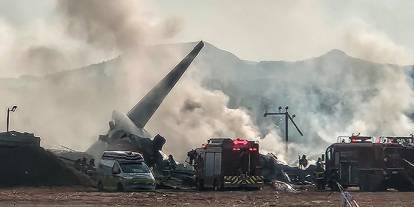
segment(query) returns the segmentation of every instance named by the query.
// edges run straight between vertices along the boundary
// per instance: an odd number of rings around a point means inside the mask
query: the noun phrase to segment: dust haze
[[[151,4],[147,1],[135,1],[85,0],[81,1],[57,0],[55,9],[56,15],[47,22],[34,22],[24,27],[18,27],[0,18],[0,62],[3,67],[0,71],[5,74],[0,83],[0,93],[3,98],[0,104],[2,110],[15,103],[19,108],[12,115],[12,129],[33,132],[42,138],[42,146],[55,148],[61,145],[78,150],[84,150],[97,140],[98,135],[106,133],[113,108],[125,113],[172,68],[188,51],[154,45],[168,41],[185,26],[179,18],[164,19],[157,17]],[[245,137],[260,140],[262,152],[276,152],[281,159],[292,162],[299,153],[319,154],[336,136],[359,132],[368,135],[408,135],[413,125],[408,115],[413,111],[414,97],[409,72],[404,68],[389,64],[381,65],[381,69],[355,64],[358,68],[345,68],[340,66],[350,65],[333,52],[329,61],[306,62],[308,72],[299,67],[271,77],[274,81],[271,87],[254,93],[263,95],[275,110],[278,105],[290,105],[298,115],[297,119],[306,137],[293,139],[289,156],[283,154],[282,131],[273,124],[282,124],[281,120],[257,121],[264,113],[263,102],[249,109],[241,104],[231,108],[229,102],[234,97],[222,91],[209,89],[202,83],[209,76],[197,66],[206,54],[203,50],[193,64],[172,91],[147,125],[148,130],[154,135],[158,133],[167,138],[165,151],[175,155],[179,160],[183,160],[187,151],[200,145],[210,137]],[[355,21],[332,30],[317,18],[323,18],[315,12],[310,23],[306,18],[295,20],[336,37],[337,47],[351,52],[356,57],[379,63],[401,63],[412,62],[405,48],[363,22]],[[107,67],[99,71],[74,69],[101,62],[106,66],[93,65],[88,68]],[[286,37],[286,42],[295,41],[293,37]],[[0,125],[5,127],[5,119],[0,119]],[[254,90],[255,85],[245,84]],[[19,76],[21,81],[17,82],[14,78]]]

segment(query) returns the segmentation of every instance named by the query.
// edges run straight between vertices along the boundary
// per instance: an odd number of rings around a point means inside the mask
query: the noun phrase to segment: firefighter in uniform
[[[302,157],[299,156],[299,168],[301,169],[305,169],[308,165],[308,161],[306,157],[306,155],[302,155]]]
[[[318,159],[316,163],[315,176],[316,182],[316,186],[318,190],[324,190],[325,182],[324,170],[323,165],[321,159],[322,158],[318,158]]]

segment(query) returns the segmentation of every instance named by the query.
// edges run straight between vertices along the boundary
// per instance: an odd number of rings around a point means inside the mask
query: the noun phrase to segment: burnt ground
[[[308,207],[339,206],[339,193],[306,191],[302,191],[297,193],[278,192],[269,187],[267,187],[260,191],[233,191],[217,192],[207,191],[203,192],[189,191],[159,190],[155,192],[129,192],[125,193],[97,192],[93,188],[75,187],[18,187],[16,188],[4,188],[0,189],[0,206],[166,206],[170,207],[175,206],[192,206],[196,207],[213,206],[275,206],[294,207],[292,206]],[[414,206],[414,192],[401,192],[389,191],[387,192],[368,193],[358,192],[351,192],[361,206],[389,207],[404,206],[409,207]]]

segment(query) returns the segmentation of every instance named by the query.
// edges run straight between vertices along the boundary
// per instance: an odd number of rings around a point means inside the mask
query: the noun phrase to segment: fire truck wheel
[[[332,191],[339,191],[339,189],[336,183],[332,182],[328,185],[329,187]]]
[[[323,182],[321,181],[320,181],[316,183],[317,190],[322,191],[324,191],[325,190],[325,186]]]
[[[368,172],[367,173],[363,173],[359,183],[360,191],[369,192],[373,192],[378,191],[385,190],[384,183],[383,184],[384,178],[384,176],[379,174],[378,172],[377,174]]]
[[[104,189],[103,185],[101,181],[99,181],[97,185],[98,192],[99,191],[101,192],[104,191]]]
[[[219,187],[217,179],[215,179],[213,183],[213,189],[214,191],[218,191],[219,189]]]
[[[197,178],[196,183],[197,190],[201,191],[204,190],[204,181],[200,179],[198,179]]]

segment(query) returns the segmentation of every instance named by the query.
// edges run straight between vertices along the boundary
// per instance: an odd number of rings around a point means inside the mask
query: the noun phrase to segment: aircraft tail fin
[[[138,128],[143,128],[158,108],[164,99],[169,93],[174,86],[184,73],[203,47],[204,44],[201,40],[188,55],[178,64],[153,88],[149,92],[129,111],[127,115],[133,122]]]

